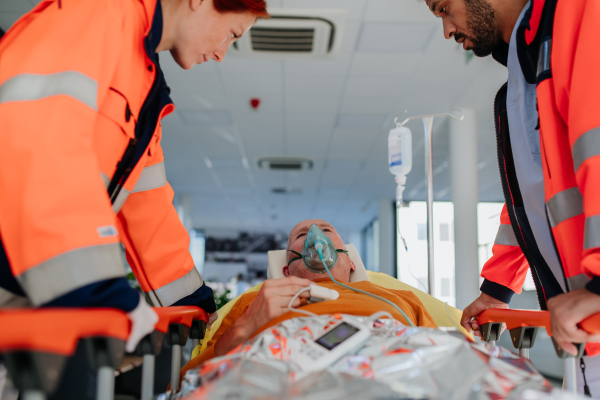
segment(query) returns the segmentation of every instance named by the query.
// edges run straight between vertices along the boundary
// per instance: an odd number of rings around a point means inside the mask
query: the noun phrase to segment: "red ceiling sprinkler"
[[[251,106],[254,111],[258,111],[259,107],[260,107],[261,101],[259,98],[254,98],[250,99],[250,104]]]

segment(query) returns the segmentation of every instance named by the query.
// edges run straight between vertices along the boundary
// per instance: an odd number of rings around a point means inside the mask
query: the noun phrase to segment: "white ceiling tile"
[[[229,73],[227,74],[223,74],[223,85],[228,94],[233,96],[258,97],[264,96],[268,94],[282,94],[282,78],[281,73],[271,74],[258,73],[253,74]]]
[[[337,56],[323,59],[307,60],[285,60],[284,62],[286,74],[344,74],[348,69],[349,64],[352,57],[352,53],[342,53]]]
[[[345,95],[354,96],[374,97],[381,96],[397,96],[404,85],[406,79],[401,79],[391,76],[379,77],[381,76],[350,76],[345,91]]]
[[[369,114],[380,114],[385,115],[385,113],[389,113],[397,107],[399,99],[402,93],[403,92],[399,90],[397,95],[387,96],[350,96],[346,95],[342,100],[340,110],[342,113]]]
[[[361,20],[364,12],[366,0],[282,0],[283,6],[287,8],[301,8],[309,10],[312,9],[345,9],[349,11],[349,20]]]
[[[351,74],[356,75],[381,76],[379,75],[406,75],[412,73],[422,56],[422,53],[406,53],[402,54],[386,53],[365,53],[357,52],[354,56],[350,71]]]
[[[425,50],[434,30],[436,23],[432,22],[424,22],[382,23],[370,22],[364,24],[358,43],[357,50],[363,52],[380,52],[413,53]]]
[[[285,79],[285,88],[286,94],[299,95],[309,95],[318,96],[323,95],[336,96],[340,94],[345,80],[344,75],[340,74],[286,74]]]
[[[217,67],[219,70],[227,74],[232,73],[251,74],[255,73],[260,74],[280,74],[283,67],[283,62],[278,60],[266,59],[259,59],[247,57],[241,57],[234,55],[230,55],[223,60]]]
[[[331,113],[336,113],[339,106],[339,96],[328,96],[310,94],[306,95],[288,95],[285,99],[285,105],[287,112],[293,113],[297,112],[308,113],[317,112],[324,113],[322,112]]]
[[[435,21],[436,17],[431,13],[424,1],[406,0],[369,0],[364,17],[364,21],[371,21],[384,22],[393,21],[414,22],[419,21],[428,22]]]

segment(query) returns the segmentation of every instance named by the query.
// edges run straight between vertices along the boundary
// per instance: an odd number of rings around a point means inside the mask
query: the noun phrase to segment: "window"
[[[440,241],[450,241],[450,225],[447,223],[441,223],[440,226]]]
[[[418,236],[418,240],[422,241],[426,241],[427,239],[427,224],[425,223],[419,223],[421,224],[417,224]]]
[[[492,249],[500,223],[500,215],[504,203],[480,202],[477,209],[479,254],[479,270],[481,271],[484,265],[492,256]],[[535,285],[529,269],[523,286],[523,290],[535,290]],[[484,280],[480,276],[480,284]]]
[[[400,235],[397,235],[397,273],[398,279],[427,293],[428,287],[427,270],[428,266],[427,255],[427,224],[426,202],[414,201],[399,210],[399,217],[400,231],[404,236],[408,250],[406,251]],[[454,243],[451,231],[454,221],[454,210],[452,202],[434,202],[433,208],[434,214],[434,263],[436,283],[435,292],[437,298],[451,305],[455,305],[455,297],[453,286],[455,276],[454,265]]]
[[[190,244],[189,249],[194,262],[196,267],[202,276],[204,272],[205,252],[205,236],[202,230],[193,229],[190,234]]]
[[[367,270],[375,271],[379,271],[379,224],[378,220],[373,220],[362,232],[363,254],[364,256],[363,261]]]

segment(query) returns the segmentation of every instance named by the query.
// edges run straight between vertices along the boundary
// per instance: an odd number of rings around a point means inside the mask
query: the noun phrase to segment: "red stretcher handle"
[[[0,312],[0,326],[4,328],[0,330],[0,352],[16,351],[17,350],[46,352],[68,356],[73,354],[80,339],[97,336],[106,337],[111,337],[124,340],[128,338],[130,330],[130,322],[125,312],[113,309],[84,309],[48,308],[46,309],[5,309]]]
[[[155,329],[164,333],[168,332],[169,325],[175,323],[183,324],[189,327],[191,327],[193,320],[200,320],[208,323],[208,314],[201,308],[194,306],[174,306],[172,307],[154,308],[159,318],[158,322],[155,325]]]
[[[479,325],[491,322],[504,322],[509,330],[520,327],[545,327],[551,337],[550,320],[550,316],[548,311],[525,310],[507,309],[488,309],[480,314],[476,319]],[[582,321],[579,325],[582,329],[590,333],[600,334],[600,314],[596,314]]]

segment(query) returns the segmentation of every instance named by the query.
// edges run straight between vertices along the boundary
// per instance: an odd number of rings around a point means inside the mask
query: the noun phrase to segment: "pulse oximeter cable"
[[[416,326],[415,325],[403,310],[391,301],[381,297],[365,291],[358,289],[354,288],[339,282],[333,277],[328,268],[324,260],[323,253],[323,249],[324,245],[321,240],[317,239],[314,243],[314,246],[317,251],[323,265],[325,269],[332,281],[338,285],[359,293],[365,294],[385,302],[391,305],[397,309],[410,325],[412,327]]]

